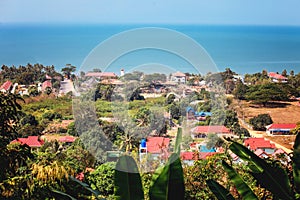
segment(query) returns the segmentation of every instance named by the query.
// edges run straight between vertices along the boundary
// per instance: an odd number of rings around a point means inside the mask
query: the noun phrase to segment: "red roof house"
[[[11,81],[7,81],[1,85],[0,90],[2,92],[7,92],[11,89],[12,85],[12,82]]]
[[[176,72],[172,74],[171,77],[171,81],[181,83],[185,83],[186,81],[186,75],[184,73],[180,72]]]
[[[199,152],[199,158],[203,160],[208,158],[209,157],[213,156],[214,155],[219,153],[216,152]]]
[[[268,75],[272,80],[274,82],[279,82],[286,83],[288,79],[287,77],[283,76],[280,74],[278,74],[274,72],[270,72]]]
[[[25,145],[25,144],[29,146],[30,147],[34,148],[37,147],[41,147],[44,143],[45,142],[38,137],[40,136],[28,136],[28,138],[17,138],[17,139],[12,141],[11,143],[13,144],[14,143],[20,143],[21,145]]]
[[[227,135],[231,134],[229,129],[224,126],[214,125],[212,126],[198,126],[193,129],[192,130],[192,137],[198,137],[203,138],[207,136],[207,134],[211,133],[216,134],[220,134],[224,135],[229,134]]]
[[[53,141],[57,140],[58,142],[67,143],[72,143],[78,138],[76,137],[68,135],[66,136],[56,135],[52,135],[49,134],[41,136],[44,140],[45,138],[45,141]]]
[[[48,81],[44,81],[42,84],[42,91],[45,91],[47,87],[48,87],[52,88],[52,84],[51,81],[47,80]]]
[[[199,160],[199,152],[181,152],[180,155],[181,160]]]
[[[261,158],[268,158],[269,156],[265,151],[261,149],[257,149],[254,153]]]
[[[70,136],[62,136],[59,138],[59,142],[69,143],[73,143],[76,139],[76,137]]]
[[[261,149],[267,153],[270,154],[274,153],[274,152],[276,148],[275,144],[272,143],[268,140],[263,139],[265,138],[249,138],[244,141],[244,145],[250,149],[250,150],[255,151],[258,149]]]
[[[290,134],[290,132],[291,130],[296,128],[297,126],[297,124],[290,123],[292,124],[272,124],[268,126],[266,126],[266,131],[268,134],[275,135],[286,135]]]
[[[146,145],[147,147],[147,152],[155,154],[159,154],[163,152],[164,151],[168,151],[170,142],[170,140],[169,138],[161,137],[147,137]]]

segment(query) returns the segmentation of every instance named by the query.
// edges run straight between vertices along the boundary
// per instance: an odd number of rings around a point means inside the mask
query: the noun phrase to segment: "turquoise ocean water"
[[[284,69],[300,72],[300,27],[248,26],[227,26],[181,25],[151,25],[151,27],[159,27],[171,29],[184,34],[191,38],[201,45],[209,54],[216,64],[219,70],[223,70],[228,67],[241,74],[259,72],[263,69],[270,71],[280,72]],[[137,28],[149,27],[149,25],[49,25],[17,24],[0,24],[0,64],[10,65],[25,65],[28,63],[40,63],[44,65],[54,65],[58,70],[66,65],[65,64],[70,63],[80,69],[81,64],[89,53],[99,44],[115,34],[132,29]],[[146,63],[162,63],[160,64],[171,66],[177,70],[185,72],[195,72],[193,67],[188,62],[168,52],[159,51],[151,49],[145,49],[140,51],[125,55],[114,61],[111,65],[110,71],[118,73],[121,68],[128,69]],[[95,63],[91,68],[100,67]]]

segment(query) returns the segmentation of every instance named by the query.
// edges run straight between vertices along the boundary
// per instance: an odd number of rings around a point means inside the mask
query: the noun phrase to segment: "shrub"
[[[263,131],[267,130],[266,129],[266,126],[272,124],[273,122],[270,115],[268,114],[261,114],[257,116],[250,119],[250,121],[249,121],[251,125],[252,125],[254,130]]]

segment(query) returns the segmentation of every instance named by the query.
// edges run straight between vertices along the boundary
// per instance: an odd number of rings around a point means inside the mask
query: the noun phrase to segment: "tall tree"
[[[66,67],[62,68],[62,70],[61,70],[65,76],[69,79],[70,79],[72,73],[76,71],[76,67],[71,65],[72,64],[67,64]]]
[[[0,149],[2,146],[2,148],[6,146],[9,142],[16,138],[16,133],[17,133],[16,129],[18,124],[21,111],[21,107],[17,100],[23,100],[20,96],[13,94],[6,94],[0,93]]]
[[[294,70],[291,70],[290,72],[290,76],[294,76]]]
[[[246,99],[248,100],[252,100],[255,103],[259,104],[263,104],[263,106],[266,106],[268,102],[273,101],[278,101],[287,100],[288,98],[287,93],[280,88],[277,84],[273,83],[266,83],[268,84],[257,85],[251,86],[248,91],[246,95]]]
[[[281,74],[283,76],[287,76],[287,71],[288,70],[284,69]]]
[[[239,81],[236,86],[236,87],[233,92],[233,93],[235,97],[236,98],[242,100],[244,100],[248,89],[248,86],[242,83],[242,81]]]

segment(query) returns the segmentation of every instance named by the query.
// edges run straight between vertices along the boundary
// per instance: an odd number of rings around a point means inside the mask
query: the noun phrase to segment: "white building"
[[[171,81],[179,83],[186,83],[186,75],[184,73],[180,72],[176,72],[172,74],[171,77]]]

